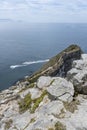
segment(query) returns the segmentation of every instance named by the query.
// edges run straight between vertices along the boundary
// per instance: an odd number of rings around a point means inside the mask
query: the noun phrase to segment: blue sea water
[[[66,23],[68,24],[50,23],[39,23],[35,24],[23,23],[10,23],[6,22],[8,23],[0,23],[0,90],[5,89],[12,85],[13,84],[18,80],[24,77],[25,76],[30,75],[40,68],[40,67],[52,57],[68,46],[73,43],[76,44],[77,44],[82,48],[85,53],[87,52],[87,24],[72,24]]]

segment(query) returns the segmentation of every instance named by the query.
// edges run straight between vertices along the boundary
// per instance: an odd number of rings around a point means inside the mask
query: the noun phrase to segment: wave
[[[20,65],[11,65],[10,68],[13,69],[20,67],[28,66],[29,65],[41,63],[48,62],[50,60],[48,59],[44,60],[40,60],[36,61],[24,62]]]
[[[20,67],[27,66],[25,65],[11,65],[10,68],[13,69]]]

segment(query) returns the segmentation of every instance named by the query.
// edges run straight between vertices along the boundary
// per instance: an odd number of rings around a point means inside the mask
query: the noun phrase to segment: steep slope
[[[65,76],[67,72],[71,67],[73,60],[75,60],[80,59],[82,51],[80,47],[76,45],[72,45],[70,46],[58,54],[52,58],[51,58],[49,62],[48,62],[38,71],[26,80],[30,81],[28,82],[33,82],[37,80],[39,76],[40,77],[41,75],[50,76]]]

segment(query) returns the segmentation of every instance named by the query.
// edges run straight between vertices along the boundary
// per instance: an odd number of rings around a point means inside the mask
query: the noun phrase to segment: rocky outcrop
[[[46,76],[48,77],[44,76],[42,76],[38,79],[37,84],[37,86],[38,88],[43,90],[47,90],[48,93],[50,98],[53,100],[57,100],[58,99],[62,101],[72,102],[71,101],[73,100],[74,92],[74,88],[72,83],[67,81],[66,79],[59,77],[50,77]]]
[[[62,76],[62,77],[66,76],[67,71],[71,69],[72,64],[73,60],[76,60],[81,58],[82,51],[80,47],[76,45],[72,45],[70,46],[58,54],[52,58],[51,58],[49,62],[45,64],[42,68],[30,77],[29,77],[26,79],[30,82],[33,82],[37,80],[40,76]]]
[[[74,92],[75,92],[73,87],[72,83],[71,83],[65,79],[60,77],[43,77],[43,76],[38,79],[37,83],[34,83],[32,86],[31,84],[25,88],[24,89],[24,85],[22,90],[21,86],[20,89],[16,87],[11,87],[14,88],[15,88],[13,92],[10,89],[3,91],[0,94],[0,100],[1,98],[0,107],[0,130],[38,130],[36,129],[45,130],[51,130],[49,129],[57,130],[55,129],[62,130],[76,130],[80,129],[82,130],[87,128],[86,126],[87,122],[87,113],[86,109],[87,105],[87,96],[83,95],[78,95],[77,97],[73,97]],[[16,98],[12,99],[11,96],[13,95],[18,95],[18,98]],[[41,87],[42,79],[44,79],[45,82],[42,85],[44,87]],[[58,98],[51,98],[52,96]],[[85,115],[83,118],[83,111]],[[45,90],[44,88],[45,86]],[[10,97],[10,101],[9,99]]]
[[[72,67],[73,67],[67,74],[67,79],[73,83],[74,87],[76,92],[83,94],[87,94],[87,54],[83,54],[82,53],[81,58],[80,60],[73,61]]]
[[[87,54],[82,54],[81,56],[81,49],[77,46],[72,46],[67,49],[61,53],[59,55],[59,59],[57,56],[50,60],[54,62],[50,62],[43,68],[43,72],[42,70],[37,73],[36,74],[36,78],[34,74],[32,77],[27,78],[23,81],[18,82],[13,86],[8,89],[1,92],[0,93],[0,130],[86,130],[87,128],[87,86],[86,88],[87,80]],[[78,93],[77,95],[75,94]]]
[[[54,78],[53,77],[53,82],[49,85],[51,86],[47,88],[47,92],[51,95],[52,98],[53,96],[53,99],[58,99],[62,101],[69,102],[71,102],[73,100],[74,92],[74,88],[72,83],[67,81],[66,79],[58,77]]]

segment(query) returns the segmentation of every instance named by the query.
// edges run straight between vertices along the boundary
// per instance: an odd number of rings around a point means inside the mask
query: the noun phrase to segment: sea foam
[[[18,65],[11,65],[10,68],[13,69],[26,66],[34,64],[42,63],[47,62],[50,60],[48,59],[44,60],[39,60],[35,61],[23,62],[22,64]]]

